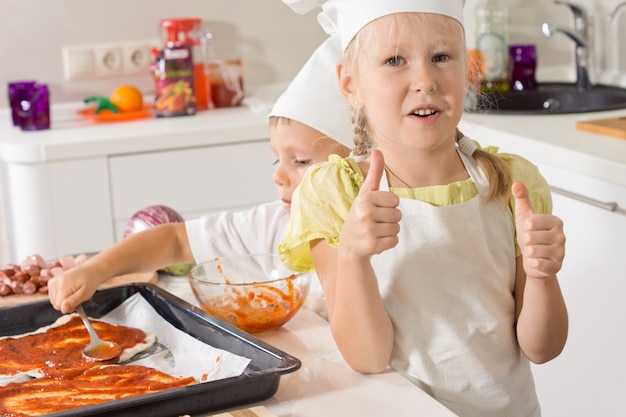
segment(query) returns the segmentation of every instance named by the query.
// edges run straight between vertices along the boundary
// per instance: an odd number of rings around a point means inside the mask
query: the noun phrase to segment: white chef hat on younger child
[[[328,38],[312,55],[273,106],[269,116],[283,117],[295,120],[309,126],[334,139],[350,149],[354,147],[354,137],[351,120],[352,112],[347,102],[340,92],[337,78],[336,65],[343,55],[338,36],[334,35]]]
[[[323,11],[318,15],[318,21],[327,33],[339,35],[343,51],[357,33],[368,23],[378,18],[395,13],[410,12],[418,12],[439,14],[451,17],[463,24],[463,7],[466,0],[282,0],[297,13],[304,14],[316,7],[321,6]]]

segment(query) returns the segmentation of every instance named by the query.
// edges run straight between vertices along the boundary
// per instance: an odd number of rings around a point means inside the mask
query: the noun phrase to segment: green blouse
[[[278,250],[285,264],[295,271],[310,272],[314,270],[309,243],[314,240],[324,239],[332,246],[338,246],[340,233],[352,203],[365,179],[354,158],[342,158],[337,155],[331,155],[328,161],[313,166],[308,169],[300,185],[294,193],[290,213],[290,223],[285,237]],[[482,149],[495,154],[506,162],[511,172],[513,181],[521,181],[527,186],[535,213],[549,214],[552,210],[552,202],[549,186],[536,167],[526,159],[514,154],[498,153],[497,147],[487,147]],[[424,187],[411,189],[390,187],[390,191],[402,198],[415,199],[437,206],[442,206],[462,203],[476,197],[478,193],[473,180],[469,179],[446,185]],[[510,198],[509,207],[514,216],[514,197]],[[521,255],[516,243],[516,254]]]

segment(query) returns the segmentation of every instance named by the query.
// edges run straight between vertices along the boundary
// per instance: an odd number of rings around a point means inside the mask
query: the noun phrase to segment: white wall
[[[120,82],[131,82],[146,93],[153,92],[153,82],[148,74],[127,76],[96,80],[63,81],[62,47],[152,39],[159,39],[159,21],[164,18],[179,17],[199,17],[205,20],[208,28],[214,34],[216,55],[223,57],[242,57],[245,65],[245,83],[252,87],[264,84],[289,80],[326,36],[316,22],[315,13],[300,17],[279,0],[36,0],[0,0],[0,107],[7,107],[7,81],[33,78],[50,85],[52,102],[77,101],[94,94],[107,96]]]
[[[153,84],[148,74],[93,80],[64,82],[62,63],[62,47],[138,40],[159,37],[158,23],[162,18],[192,16],[202,17],[214,34],[216,54],[226,57],[238,56],[244,59],[246,85],[253,87],[268,83],[287,81],[292,77],[317,45],[324,39],[325,35],[316,23],[316,12],[302,17],[278,0],[184,0],[180,1],[150,0],[0,0],[0,107],[7,107],[6,83],[11,80],[34,79],[50,84],[52,103],[80,100],[90,95],[108,95],[113,88],[122,82],[132,82],[147,93],[153,91]],[[545,21],[567,27],[572,27],[572,16],[567,7],[544,0],[504,0],[510,6],[510,39],[511,43],[530,42],[538,44],[539,66],[573,65],[573,42],[560,34],[548,39],[541,34],[541,24]],[[626,48],[618,46],[614,39],[626,39],[626,6],[610,25],[604,18],[622,0],[574,0],[593,12],[596,21],[595,36],[598,68],[602,72],[617,70],[626,73]],[[474,42],[473,8],[478,0],[466,0],[466,28],[469,46]]]

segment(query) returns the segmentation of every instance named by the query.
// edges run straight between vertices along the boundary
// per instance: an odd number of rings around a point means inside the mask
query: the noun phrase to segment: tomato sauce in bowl
[[[277,255],[264,254],[262,255],[244,255],[218,259],[197,265],[190,272],[188,276],[192,290],[200,306],[209,313],[249,333],[257,333],[277,329],[289,321],[303,305],[310,287],[310,275],[293,273],[281,264]]]

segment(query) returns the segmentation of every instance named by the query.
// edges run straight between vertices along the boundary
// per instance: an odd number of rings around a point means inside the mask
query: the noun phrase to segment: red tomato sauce
[[[45,375],[53,377],[58,370],[62,372],[68,369],[79,370],[90,368],[95,365],[93,361],[83,357],[82,351],[89,342],[89,334],[78,316],[74,316],[67,323],[44,332],[21,337],[0,339],[0,375],[13,375],[32,370],[39,370]],[[146,334],[141,330],[124,326],[119,326],[96,320],[91,321],[97,333],[103,340],[116,342],[124,349],[132,347],[139,343],[145,342]],[[120,358],[115,358],[103,363],[115,363]]]

